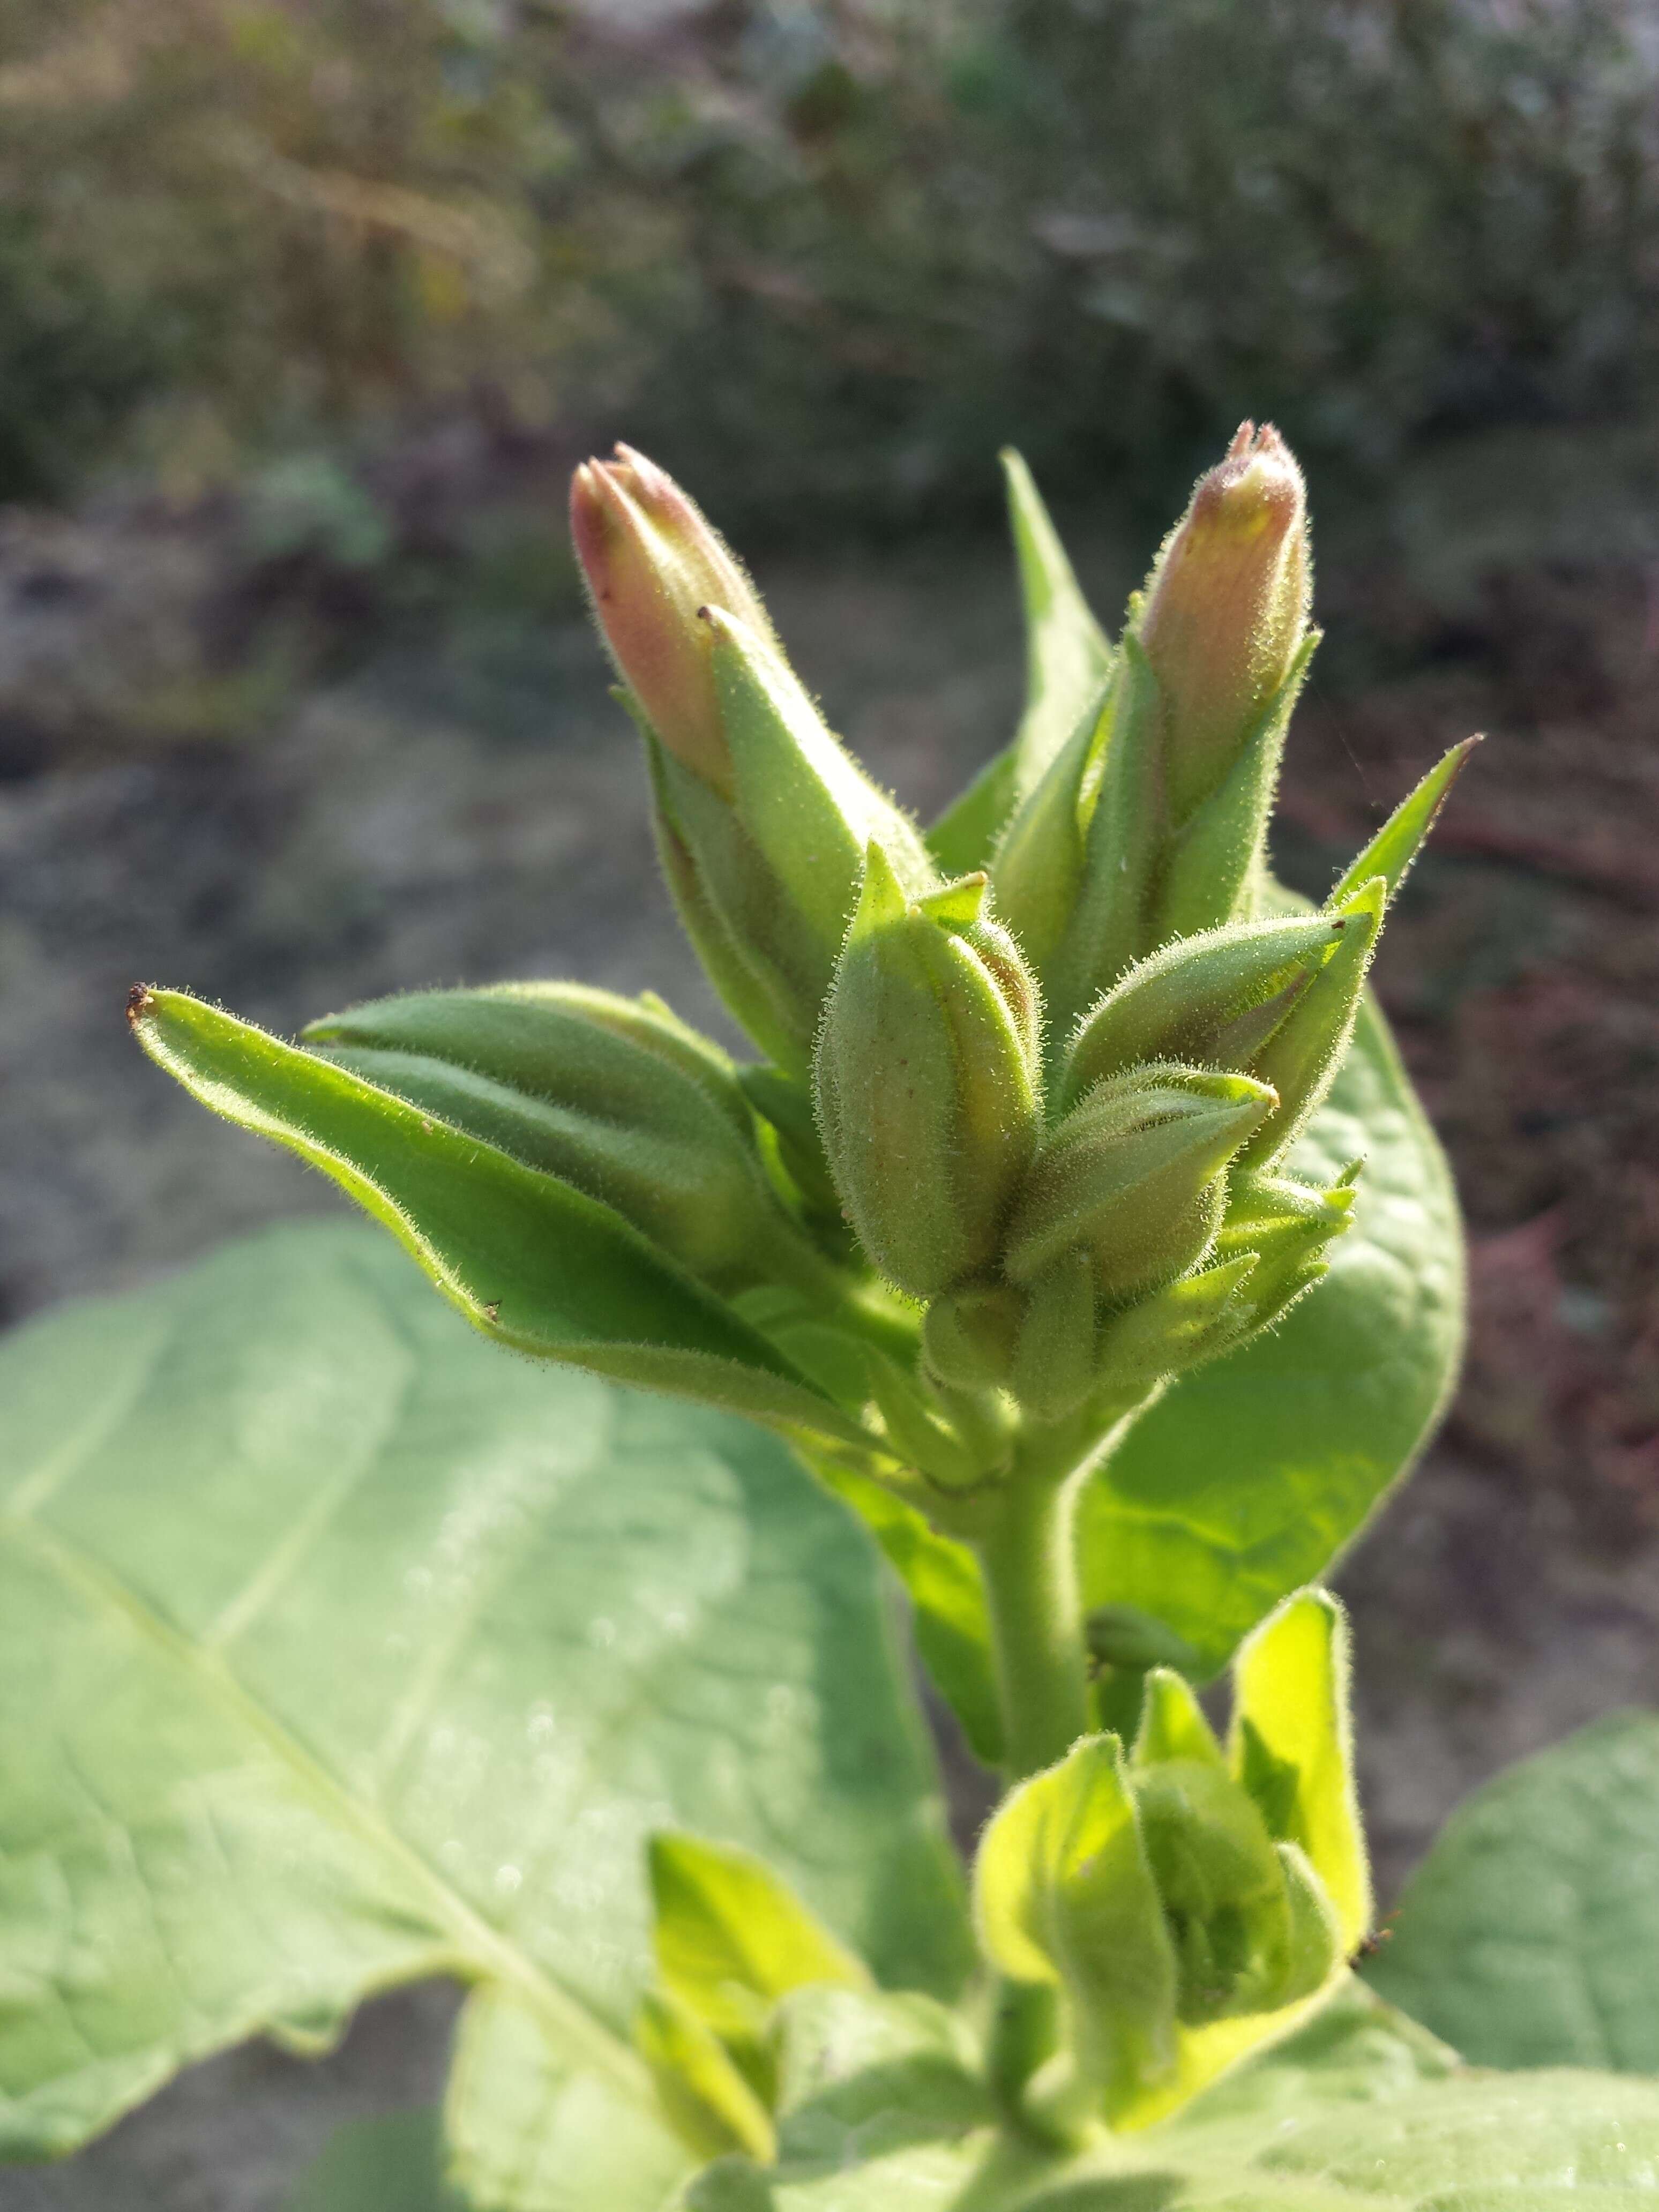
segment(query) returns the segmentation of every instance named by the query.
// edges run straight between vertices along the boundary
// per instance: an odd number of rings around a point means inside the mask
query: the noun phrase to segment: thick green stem
[[[1085,1635],[1073,1524],[1077,1477],[1028,1476],[1007,1484],[1002,1512],[976,1545],[987,1593],[1004,1729],[1004,1766],[1011,1784],[1055,1762],[1089,1726]]]

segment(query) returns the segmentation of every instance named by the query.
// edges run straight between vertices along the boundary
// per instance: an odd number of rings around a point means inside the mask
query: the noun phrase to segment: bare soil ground
[[[1437,752],[1474,728],[1489,732],[1389,929],[1378,985],[1458,1172],[1471,1228],[1474,1307],[1468,1372],[1446,1431],[1340,1573],[1357,1620],[1364,1790],[1385,1893],[1392,1893],[1456,1799],[1497,1767],[1615,1705],[1659,1698],[1659,510],[1649,444],[1542,439],[1467,449],[1413,474],[1390,513],[1343,524],[1321,577],[1329,641],[1292,738],[1279,860],[1285,874],[1316,891]],[[662,992],[690,1018],[718,1022],[654,878],[639,763],[583,624],[470,615],[426,638],[399,633],[342,677],[280,593],[227,599],[219,525],[125,514],[76,526],[13,516],[0,533],[0,1311],[15,1319],[73,1293],[134,1285],[264,1219],[337,1203],[316,1177],[204,1116],[131,1051],[119,1011],[135,978],[188,985],[286,1031],[321,1010],[392,988],[544,972]],[[781,627],[836,724],[872,767],[924,812],[938,804],[1011,726],[1019,689],[1018,625],[999,548],[762,563]],[[276,2212],[289,2176],[335,2118],[428,2094],[440,2074],[449,1999],[433,1990],[372,2007],[338,2057],[313,2075],[262,2050],[215,2061],[66,2168],[0,2179],[3,2212]],[[1103,606],[1135,580],[1140,550],[1103,536],[1085,548]]]

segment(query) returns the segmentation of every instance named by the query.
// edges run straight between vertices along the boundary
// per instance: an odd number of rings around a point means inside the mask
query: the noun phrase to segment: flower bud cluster
[[[1245,424],[1164,544],[1115,653],[1086,713],[1023,792],[978,868],[947,881],[908,817],[853,763],[790,668],[750,581],[688,498],[659,471],[626,448],[577,472],[572,520],[595,607],[648,751],[661,854],[681,915],[717,988],[768,1059],[734,1075],[781,1205],[853,1286],[833,1316],[776,1300],[753,1315],[886,1432],[893,1455],[951,1488],[1006,1473],[1020,1436],[1064,1423],[1073,1449],[1184,1370],[1272,1323],[1319,1278],[1354,1201],[1354,1170],[1322,1188],[1291,1171],[1285,1156],[1325,1095],[1348,1042],[1387,902],[1433,811],[1399,816],[1317,915],[1274,908],[1261,854],[1285,726],[1309,653],[1310,554],[1302,476],[1277,433]]]

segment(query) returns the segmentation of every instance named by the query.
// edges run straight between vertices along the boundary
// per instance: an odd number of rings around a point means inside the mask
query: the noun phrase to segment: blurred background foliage
[[[362,524],[326,463],[441,410],[534,441],[558,424],[629,433],[735,488],[721,511],[736,526],[897,521],[995,495],[986,454],[1010,439],[1061,485],[1104,478],[1164,502],[1242,415],[1273,415],[1311,459],[1363,480],[1415,441],[1474,422],[1593,417],[1638,404],[1659,335],[1659,18],[1646,0],[750,0],[558,7],[535,0],[8,0],[0,91],[0,497],[60,497],[114,470],[143,472],[185,495],[298,453],[305,469],[276,486],[277,520],[302,512],[363,553]]]

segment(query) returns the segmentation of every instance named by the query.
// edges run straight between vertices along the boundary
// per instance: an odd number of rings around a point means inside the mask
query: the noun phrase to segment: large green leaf
[[[611,1208],[472,1133],[314,1053],[295,1048],[183,993],[140,990],[131,1000],[131,1026],[146,1052],[212,1111],[292,1151],[328,1176],[391,1231],[472,1323],[513,1348],[740,1412],[786,1429],[858,1443],[869,1439],[772,1345],[672,1262]]]
[[[1329,1098],[1288,1159],[1291,1170],[1326,1182],[1357,1155],[1366,1158],[1351,1229],[1331,1249],[1331,1273],[1296,1306],[1278,1329],[1182,1381],[1136,1425],[1082,1501],[1080,1538],[1088,1604],[1131,1604],[1166,1622],[1198,1650],[1206,1671],[1219,1669],[1241,1637],[1291,1589],[1321,1577],[1413,1457],[1443,1408],[1455,1376],[1462,1334],[1462,1255],[1456,1207],[1449,1173],[1381,1016],[1369,1003]]]
[[[477,1983],[452,2101],[452,2130],[466,2159],[506,2162],[514,2206],[652,2212],[683,2156],[652,2118],[627,2030],[651,1970],[643,1840],[669,1825],[758,1850],[885,1980],[950,1992],[967,1966],[967,1930],[927,1746],[905,1695],[871,1547],[778,1444],[750,1425],[507,1356],[465,1328],[391,1247],[360,1228],[317,1224],[267,1234],[142,1296],[66,1309],[0,1344],[0,2155],[69,2151],[196,2057],[260,2030],[320,2048],[369,1990],[445,1972]],[[629,2172],[596,2184],[580,2160],[626,2148]]]
[[[349,2123],[339,2128],[287,2203],[283,2212],[466,2212],[466,2200],[443,2180],[445,2162],[439,2114],[423,2110]]]
[[[1402,1896],[1389,1941],[1368,1972],[1376,1985],[1477,2061],[1498,2067],[1580,2064],[1659,2075],[1659,1716],[1637,1712],[1613,1716],[1502,1774],[1456,1811]]]
[[[888,2000],[886,2021],[826,2039],[814,2094],[784,2123],[780,2166],[764,2173],[741,2159],[720,2161],[688,2187],[688,2212],[1563,2212],[1583,2200],[1596,2212],[1651,2208],[1659,2176],[1659,2084],[1568,2070],[1516,2076],[1463,2069],[1420,2031],[1357,1995],[1340,1996],[1308,2027],[1163,2126],[1069,2159],[995,2141],[973,2106],[970,2081],[936,2042],[931,2065],[921,2024],[906,2038]]]

